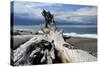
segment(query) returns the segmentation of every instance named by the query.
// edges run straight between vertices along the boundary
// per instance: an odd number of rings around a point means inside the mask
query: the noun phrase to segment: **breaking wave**
[[[72,32],[70,33],[64,33],[64,35],[75,37],[79,37],[90,38],[97,38],[97,34],[80,34]]]

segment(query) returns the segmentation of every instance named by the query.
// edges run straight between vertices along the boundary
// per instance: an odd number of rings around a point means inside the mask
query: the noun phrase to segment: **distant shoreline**
[[[71,37],[93,38],[93,39],[97,39],[97,34],[88,34],[88,33],[85,33],[85,34],[80,34],[75,32],[67,33],[65,32],[63,33],[64,36],[71,36]],[[28,33],[32,32],[32,33],[38,33],[40,30],[38,31],[35,30],[35,29],[17,29],[15,28],[13,31],[13,32],[16,32],[17,31],[18,34],[18,30],[20,32],[20,31],[23,31],[23,33],[26,33],[27,32]],[[22,32],[21,33],[22,33]]]
[[[64,33],[69,33],[68,35],[71,33],[72,34],[74,33],[75,35],[74,36],[76,36],[76,35],[81,35],[82,34],[83,37],[83,34],[86,34],[86,37],[87,37],[87,33],[89,37],[92,37],[90,36],[91,34],[93,34],[93,38],[96,38],[97,36],[96,35],[97,34],[97,27],[95,25],[90,25],[88,26],[88,25],[57,25],[57,28],[59,32],[59,30],[63,29],[64,30]],[[40,31],[41,28],[41,25],[15,25],[15,26],[13,26],[13,29],[15,29],[15,30],[18,29],[19,30],[20,29],[20,30],[30,30],[30,31],[32,30],[33,31],[33,30],[37,32],[37,31]],[[95,34],[95,36],[94,35]],[[90,34],[90,35],[89,34]],[[85,36],[85,35],[84,36]]]

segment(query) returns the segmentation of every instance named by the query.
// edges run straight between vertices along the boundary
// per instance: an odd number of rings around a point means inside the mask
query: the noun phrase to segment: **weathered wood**
[[[66,63],[81,62],[96,61],[96,57],[95,57],[91,55],[85,51],[77,49],[73,49],[74,47],[70,44],[64,41],[63,35],[63,31],[59,31],[55,30],[51,29],[53,30],[50,30],[49,34],[47,34],[39,36],[40,35],[35,36],[25,43],[23,44],[12,52],[14,53],[13,58],[14,65],[24,65],[39,64],[45,63],[50,64],[52,64],[54,59],[56,59],[55,54],[55,49],[57,52],[56,51],[57,55],[56,56],[60,59],[62,63]],[[66,44],[66,48],[65,46]]]
[[[56,31],[50,31],[49,36],[48,34],[48,38],[51,42],[53,39],[55,47],[55,48],[58,52],[58,56],[61,60],[61,61],[65,63],[66,61],[66,63],[73,62],[83,62],[96,61],[97,60],[96,57],[93,56],[87,52],[82,50],[77,49],[73,49],[74,47],[70,44],[64,41],[63,36],[63,31],[58,31],[60,32]],[[65,44],[66,46],[67,47],[64,46]]]
[[[32,45],[36,45],[32,43],[37,43],[42,39],[46,37],[43,37],[43,36],[38,38],[34,37],[32,38],[28,41],[20,46],[20,47],[13,51],[14,54],[12,55],[14,56],[13,61],[13,62],[17,63],[16,62],[18,63],[19,62],[19,58],[21,62],[21,58],[23,61],[22,57],[23,59],[24,57],[27,53],[26,53],[28,48],[32,46]]]
[[[51,30],[48,36],[48,38],[50,41],[54,41],[55,48],[58,52],[57,51],[57,55],[63,63],[69,63],[69,61],[66,57],[63,50],[63,45],[65,44],[69,46],[72,46],[70,44],[65,42],[63,38],[63,31],[59,31],[59,32],[55,30]]]
[[[53,63],[53,59],[55,59],[54,48],[53,44],[47,41],[47,38],[44,36],[37,36],[39,37],[34,37],[30,39],[30,40],[23,44],[18,48],[16,50],[15,49],[13,53],[15,54],[13,55],[14,57],[13,59],[14,65],[23,65],[32,64],[36,64],[41,63],[39,64],[43,63],[52,64]]]
[[[45,64],[50,64],[54,63],[53,60],[56,60],[56,55],[59,58],[62,63],[66,63],[81,62],[95,61],[97,60],[96,57],[95,57],[91,55],[85,51],[77,49],[73,49],[74,47],[66,41],[66,43],[63,36],[63,30],[57,31],[56,25],[51,23],[55,22],[54,21],[54,18],[51,18],[48,23],[50,22],[50,25],[49,29],[48,27],[45,28],[44,26],[43,30],[42,28],[44,35],[40,36],[41,35],[34,36],[28,41],[21,45],[13,51],[12,52],[14,53],[12,57],[13,59],[14,65],[25,65],[38,64],[42,64],[47,63]],[[56,51],[58,52],[55,52]]]
[[[62,62],[63,63],[69,63],[70,62],[65,56],[63,51],[61,52],[62,51],[58,51],[57,55],[58,57]]]

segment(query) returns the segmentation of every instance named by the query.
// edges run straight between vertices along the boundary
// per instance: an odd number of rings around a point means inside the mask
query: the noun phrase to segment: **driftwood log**
[[[55,24],[54,21],[52,21],[54,24],[50,23],[52,24],[49,23],[50,27],[48,28],[44,27],[43,29],[44,35],[38,35],[34,36],[33,34],[33,37],[28,41],[23,44],[22,44],[17,48],[13,50],[12,50],[11,54],[12,52],[11,56],[11,60],[13,64],[13,65],[17,66],[18,65],[29,65],[42,64],[46,64],[61,63],[66,63],[81,62],[96,61],[96,58],[90,54],[85,51],[78,49],[74,48],[72,45],[67,42],[64,41],[63,35],[63,31],[61,30],[62,31],[57,31],[56,25]],[[45,30],[46,28],[46,32]],[[48,33],[47,31],[48,29]]]
[[[14,63],[14,65],[27,65],[42,64],[49,64],[56,63],[55,60],[56,62],[59,58],[59,61],[61,63],[66,63],[81,62],[96,61],[96,58],[88,53],[84,51],[77,49],[73,49],[75,48],[68,43],[64,41],[62,34],[64,32],[60,31],[61,32],[55,31],[50,31],[50,33],[45,35],[35,36],[25,43],[23,44],[18,48],[13,51],[13,56],[12,56],[13,58],[12,59]],[[56,58],[57,56],[58,58]]]

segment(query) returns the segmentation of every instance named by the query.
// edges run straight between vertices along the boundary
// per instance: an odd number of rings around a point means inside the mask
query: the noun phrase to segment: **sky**
[[[42,3],[36,2],[20,1],[13,1],[15,2],[11,2],[11,17],[13,14],[13,20],[14,18],[13,23],[16,25],[38,25],[43,23],[44,22],[44,18],[41,13],[43,9],[44,9],[51,12],[52,15],[53,13],[56,24],[61,25],[96,25],[97,23],[97,7],[95,6],[81,5],[65,4],[49,3]]]

